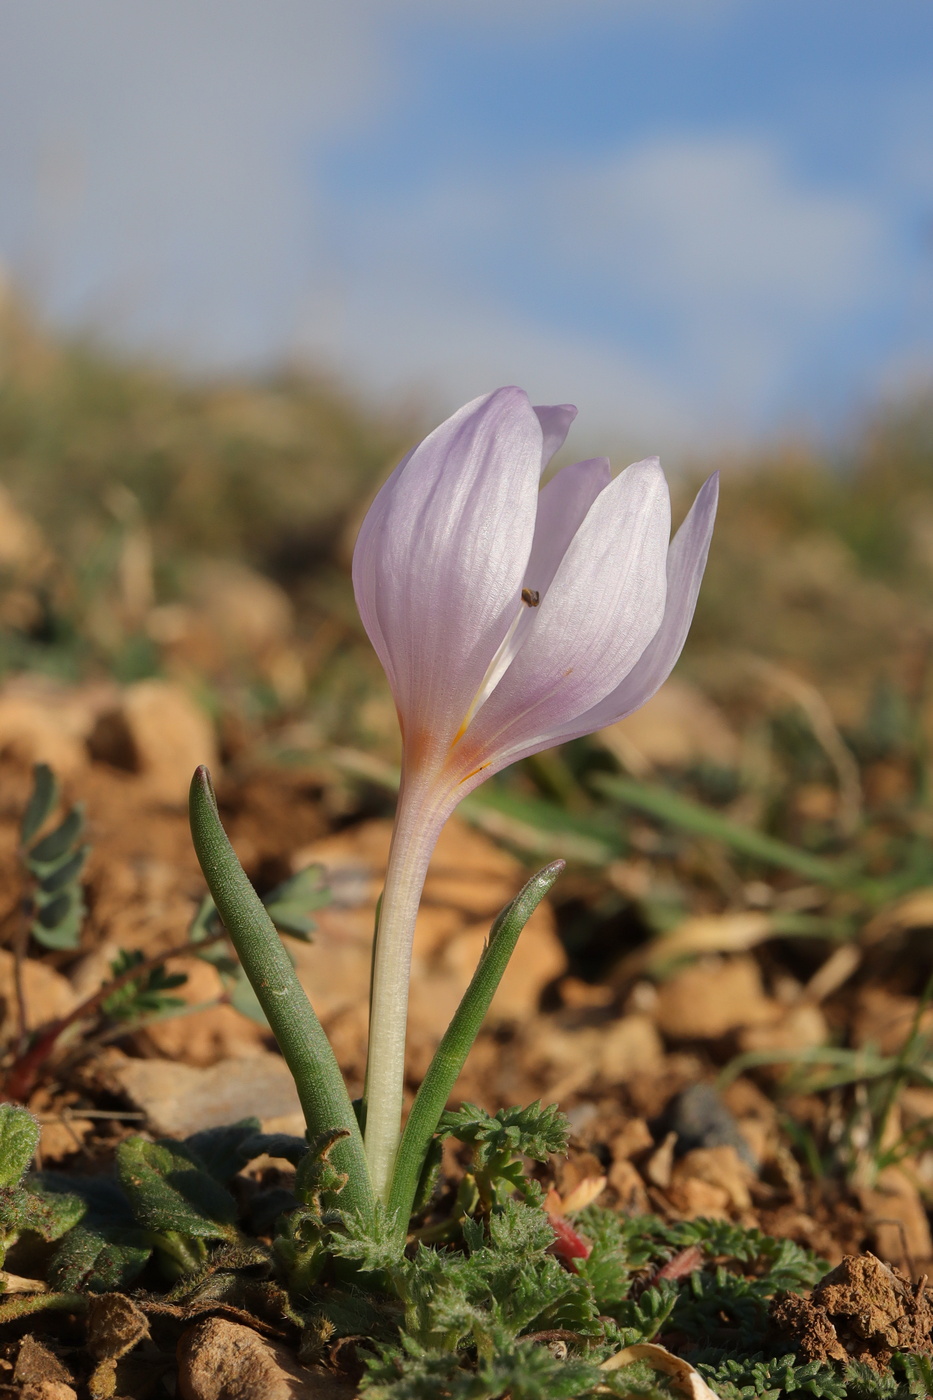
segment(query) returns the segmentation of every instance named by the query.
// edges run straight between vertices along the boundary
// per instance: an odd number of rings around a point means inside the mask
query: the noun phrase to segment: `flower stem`
[[[369,1043],[364,1094],[364,1141],[374,1195],[387,1202],[400,1135],[404,1088],[405,1051],[411,959],[416,917],[429,861],[447,813],[426,800],[424,791],[402,784],[375,938],[370,1003]]]

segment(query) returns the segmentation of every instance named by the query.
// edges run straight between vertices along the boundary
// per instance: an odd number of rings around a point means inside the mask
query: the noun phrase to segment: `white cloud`
[[[6,0],[0,62],[0,248],[17,273],[28,278],[42,304],[56,317],[100,322],[125,336],[211,356],[224,347],[229,357],[274,353],[288,334],[295,301],[314,283],[317,230],[310,176],[319,141],[336,132],[347,133],[385,102],[390,75],[382,64],[365,0],[263,0]]]
[[[859,198],[805,184],[770,143],[727,136],[669,136],[572,164],[543,151],[536,166],[447,172],[417,195],[357,190],[352,210],[320,175],[319,162],[332,141],[374,130],[402,91],[403,69],[387,36],[401,15],[437,15],[487,25],[601,14],[666,16],[707,24],[745,0],[326,0],[6,0],[0,62],[0,254],[30,280],[46,311],[65,322],[96,324],[127,343],[183,352],[196,363],[261,360],[296,347],[384,394],[422,389],[448,407],[500,382],[523,382],[538,400],[575,398],[581,406],[581,433],[624,435],[634,450],[673,450],[762,428],[780,410],[789,376],[815,342],[885,296],[885,219]]]
[[[878,215],[856,198],[807,187],[789,172],[769,144],[716,137],[655,141],[592,163],[446,183],[429,188],[418,201],[384,198],[367,206],[345,248],[342,290],[306,328],[305,344],[320,356],[337,345],[346,368],[385,392],[419,380],[449,400],[459,384],[461,400],[504,378],[565,398],[572,391],[590,409],[591,421],[620,431],[641,447],[683,448],[702,434],[719,440],[758,429],[781,408],[781,396],[810,341],[870,307],[883,291],[884,227]]]

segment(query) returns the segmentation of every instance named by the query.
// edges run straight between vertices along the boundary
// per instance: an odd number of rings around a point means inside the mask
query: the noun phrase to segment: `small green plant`
[[[230,952],[228,936],[209,895],[199,906],[184,943],[147,957],[139,949],[119,950],[110,964],[108,981],[60,1020],[30,1031],[27,1007],[17,974],[21,1033],[5,1078],[5,1090],[12,1099],[24,1101],[54,1058],[66,1048],[71,1057],[88,1054],[99,1045],[144,1028],[151,1022],[201,1009],[172,994],[189,980],[184,972],[169,972],[165,965],[173,956],[197,956],[216,965],[225,989],[220,999],[265,1025],[266,1019],[242,966]],[[50,833],[33,840],[48,821],[58,801],[58,783],[47,764],[34,767],[32,790],[21,823],[21,849],[31,884],[24,905],[26,917],[14,954],[20,969],[30,934],[46,947],[71,950],[79,946],[86,909],[80,879],[90,849],[86,844],[76,845],[84,823],[80,807],[72,808]],[[279,931],[306,942],[315,928],[312,913],[331,898],[319,866],[310,866],[296,873],[264,896],[264,904]]]
[[[82,807],[78,804],[68,810],[55,828],[41,835],[59,801],[58,783],[48,765],[41,763],[34,767],[32,791],[21,821],[20,836],[22,858],[28,877],[28,890],[25,901],[26,919],[29,935],[44,947],[52,949],[74,949],[79,946],[81,930],[86,912],[81,883],[81,876],[90,848],[82,842],[84,816]]]

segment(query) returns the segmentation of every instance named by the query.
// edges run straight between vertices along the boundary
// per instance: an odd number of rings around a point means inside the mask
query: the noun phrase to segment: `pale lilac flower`
[[[353,560],[354,587],[360,614],[392,687],[403,736],[402,784],[374,958],[366,1138],[376,1193],[386,1190],[399,1130],[411,941],[424,875],[441,827],[460,799],[496,771],[522,757],[606,726],[640,707],[667,678],[685,642],[704,568],[716,509],[717,478],[708,479],[672,542],[668,488],[657,458],[636,463],[612,480],[608,459],[593,459],[565,467],[541,490],[540,475],[562,443],[577,410],[568,405],[533,408],[523,390],[504,388],[464,406],[411,451],[380,490],[361,528]]]

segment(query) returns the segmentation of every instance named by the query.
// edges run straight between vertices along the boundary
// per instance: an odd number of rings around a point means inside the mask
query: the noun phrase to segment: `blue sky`
[[[0,30],[0,261],[56,324],[90,328],[120,345],[166,353],[197,367],[260,366],[295,358],[336,372],[370,393],[416,400],[441,412],[501,382],[523,383],[537,400],[575,400],[581,407],[579,443],[661,451],[673,459],[792,432],[834,433],[879,401],[933,381],[933,4],[919,0],[341,0],[5,0]]]

